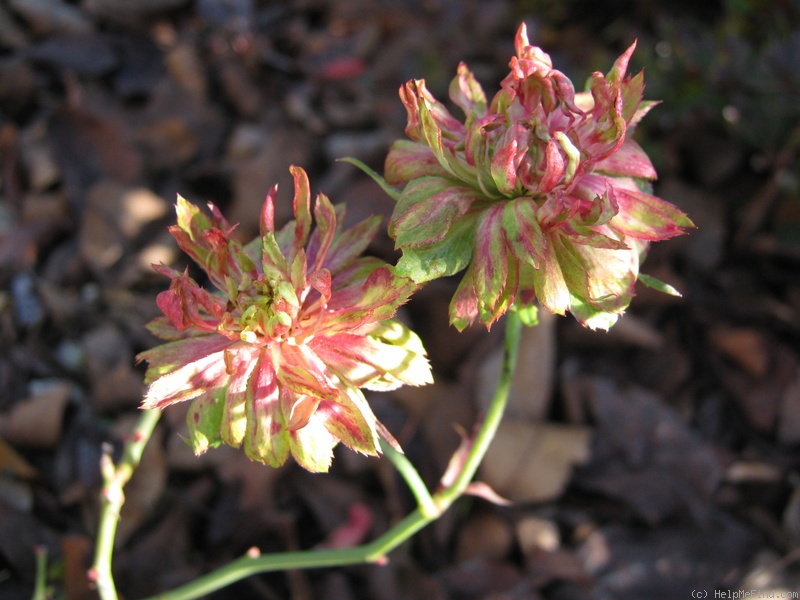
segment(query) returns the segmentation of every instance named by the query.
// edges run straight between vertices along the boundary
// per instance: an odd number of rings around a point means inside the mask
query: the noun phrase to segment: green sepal
[[[652,276],[640,273],[638,277],[639,281],[645,286],[675,297],[682,297],[682,295],[675,287]]]
[[[593,330],[609,330],[616,322],[621,314],[621,312],[616,312],[604,311],[596,308],[577,296],[570,294],[570,311],[579,321],[583,325]]]
[[[423,283],[438,278],[455,274],[467,267],[472,257],[474,244],[475,217],[468,215],[453,225],[445,238],[437,243],[420,249],[405,249],[395,268],[395,273],[400,276],[407,277],[417,283]]]

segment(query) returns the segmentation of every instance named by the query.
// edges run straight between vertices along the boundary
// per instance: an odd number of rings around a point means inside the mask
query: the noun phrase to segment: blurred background
[[[439,521],[392,554],[389,565],[258,575],[212,595],[212,599],[455,600],[683,599],[693,590],[796,590],[800,589],[800,8],[798,0],[639,1],[629,0],[373,0],[3,0],[0,13],[0,598],[31,598],[35,545],[46,547],[54,599],[93,599],[86,577],[96,525],[100,451],[105,440],[120,448],[141,400],[143,366],[134,364],[135,354],[157,343],[142,327],[157,314],[155,296],[168,282],[151,270],[151,263],[187,264],[167,233],[177,193],[196,203],[215,202],[246,238],[257,231],[258,210],[270,186],[281,184],[283,219],[291,215],[289,164],[305,167],[316,191],[348,204],[350,220],[392,212],[392,201],[356,169],[335,159],[352,155],[380,170],[390,142],[403,136],[406,115],[396,91],[408,78],[423,78],[441,101],[459,61],[466,61],[491,96],[505,73],[519,22],[580,89],[592,71],[606,71],[634,38],[639,40],[630,71],[645,69],[646,98],[662,100],[635,132],[660,172],[655,192],[687,211],[699,229],[653,247],[643,270],[681,289],[682,300],[641,289],[628,314],[608,334],[585,331],[570,318],[548,318],[525,332],[511,409],[480,475],[514,504],[504,507],[464,498]],[[312,475],[292,464],[274,471],[224,447],[196,459],[182,439],[186,406],[168,409],[128,490],[115,558],[118,587],[126,599],[165,591],[257,547],[264,553],[321,545],[344,526],[371,539],[413,508],[413,499],[387,463],[339,449],[330,475]],[[428,286],[402,311],[429,348],[436,385],[369,397],[376,411],[433,488],[458,442],[458,427],[469,430],[490,392],[498,369],[503,325],[458,333],[447,325],[447,304],[457,281],[441,280]],[[397,258],[385,233],[370,249],[390,261]]]

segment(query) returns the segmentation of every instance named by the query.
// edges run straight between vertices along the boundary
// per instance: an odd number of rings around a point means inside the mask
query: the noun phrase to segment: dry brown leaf
[[[23,130],[20,148],[21,152],[21,161],[26,173],[30,192],[40,193],[51,187],[61,179],[61,171],[47,138],[48,132],[47,124],[42,120],[37,122]]]
[[[255,234],[258,230],[258,218],[266,195],[274,185],[279,184],[278,200],[275,206],[275,216],[276,224],[280,225],[292,218],[292,208],[293,184],[288,165],[300,165],[309,163],[311,142],[309,136],[301,129],[276,124],[263,128],[260,148],[256,154],[246,159],[232,161],[234,197],[232,206],[227,215],[228,219],[231,223],[240,223],[241,232],[246,236]],[[318,192],[313,188],[312,193]]]
[[[43,448],[53,448],[60,440],[65,410],[72,390],[72,384],[65,380],[60,380],[41,385],[38,390],[30,397],[14,405],[11,411],[6,414],[0,416],[0,433],[9,443],[19,446]]]
[[[217,75],[223,92],[228,100],[236,109],[241,116],[250,119],[256,118],[263,109],[265,103],[262,93],[243,63],[238,59],[223,58],[217,65]]]
[[[61,225],[68,218],[69,210],[67,199],[64,193],[60,192],[54,192],[52,193],[26,194],[24,198],[21,216],[21,222],[35,226],[41,227],[43,223],[52,223]]]
[[[190,43],[181,43],[171,49],[164,58],[164,63],[171,78],[184,90],[198,101],[204,100],[206,96],[207,86],[205,67],[194,45]]]
[[[4,5],[0,5],[0,43],[11,48],[17,49],[27,46],[30,42],[28,37],[28,33],[6,9]]]
[[[585,568],[595,579],[595,585],[606,592],[610,598],[628,599],[679,598],[691,589],[717,588],[726,576],[735,571],[751,556],[756,538],[752,532],[728,515],[718,513],[715,519],[703,528],[674,524],[649,529],[631,528],[616,524],[605,527],[592,533],[579,549],[578,554]]]
[[[18,14],[23,17],[37,35],[72,34],[84,34],[92,32],[93,28],[92,23],[78,7],[60,0],[8,0],[10,7]]]
[[[13,572],[19,574],[27,581],[33,581],[36,569],[35,550],[37,546],[46,548],[48,556],[54,556],[58,547],[58,537],[52,529],[44,524],[39,517],[31,513],[23,512],[4,504],[0,504],[0,554],[3,558],[5,564],[10,566],[10,570],[6,568],[5,573]]]
[[[76,187],[73,193],[84,194],[87,185],[104,176],[126,183],[134,182],[141,173],[142,157],[138,149],[131,143],[129,126],[124,122],[124,115],[120,110],[108,107],[108,98],[101,94],[85,92],[79,88],[71,91],[81,102],[56,112],[49,123],[49,139],[62,172],[65,185]]]
[[[464,385],[438,382],[418,388],[403,387],[391,393],[411,416],[412,421],[419,424],[423,432],[429,452],[426,456],[424,468],[434,470],[438,477],[443,472],[461,443],[460,432],[471,430],[475,419],[475,411],[469,399],[469,393]]]
[[[457,529],[456,552],[456,558],[459,562],[477,557],[481,557],[492,560],[501,560],[508,555],[512,548],[514,539],[510,523],[493,512],[474,515]]]
[[[777,343],[770,346],[769,366],[762,376],[754,376],[741,366],[733,366],[717,359],[716,363],[723,385],[739,406],[753,426],[759,431],[773,433],[778,423],[781,412],[784,408],[784,399],[796,376],[800,359],[791,348]],[[791,419],[791,400],[785,404],[786,417]],[[794,426],[787,424],[785,434]]]
[[[585,377],[574,383],[581,386],[597,425],[591,462],[577,471],[575,479],[576,486],[614,498],[633,509],[638,516],[654,524],[674,514],[687,511],[698,519],[703,519],[710,509],[709,500],[723,478],[723,457],[716,447],[691,430],[679,415],[647,390],[632,387],[621,390],[609,381],[599,377]]]
[[[523,554],[527,555],[536,550],[555,551],[561,546],[561,537],[558,527],[554,521],[544,518],[533,516],[526,516],[519,521],[516,525],[516,533],[519,544]]]
[[[763,332],[756,329],[743,327],[721,327],[713,330],[709,333],[709,340],[711,344],[717,351],[743,369],[749,374],[756,377],[764,376],[769,366],[770,360],[769,344]]]
[[[69,600],[92,600],[95,596],[96,592],[92,587],[87,576],[87,569],[92,559],[93,541],[85,535],[73,533],[61,536],[60,547],[63,560],[63,588],[65,597]]]
[[[530,590],[522,590],[522,595],[513,595],[519,588],[523,577],[519,570],[507,562],[502,562],[478,557],[447,568],[438,574],[451,593],[451,597],[460,598],[490,598],[494,595],[515,600],[523,598],[530,600],[536,600],[537,596]]]
[[[188,430],[185,421],[190,402],[184,402],[165,411],[165,420],[170,424],[171,432],[167,442],[167,459],[170,469],[189,472],[197,472],[212,469],[224,484],[239,486],[238,506],[244,511],[258,511],[271,504],[276,481],[284,474],[285,469],[269,467],[261,463],[250,460],[242,450],[225,445],[211,449],[197,457],[188,442]]]
[[[134,369],[134,357],[129,339],[114,325],[107,323],[86,332],[81,341],[85,352],[87,368],[91,383],[92,401],[96,409],[102,412],[135,405],[140,401],[143,388],[141,375]]]
[[[522,502],[542,502],[558,497],[563,491],[571,476],[573,467],[586,461],[589,455],[590,431],[584,427],[542,423],[536,424],[517,421],[503,421],[481,467],[481,478],[501,495],[513,501]]]
[[[17,452],[10,444],[0,437],[0,472],[8,474],[19,479],[32,479],[38,476],[37,470]]]

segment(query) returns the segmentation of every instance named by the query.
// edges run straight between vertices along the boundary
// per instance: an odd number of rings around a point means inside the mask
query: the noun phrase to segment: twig
[[[142,454],[161,416],[161,410],[148,410],[142,412],[125,446],[119,463],[114,466],[110,447],[105,447],[101,459],[101,470],[103,478],[102,503],[93,565],[89,572],[89,578],[95,583],[101,600],[117,600],[118,596],[111,569],[114,543],[120,512],[125,501],[123,488],[131,478],[141,460]]]

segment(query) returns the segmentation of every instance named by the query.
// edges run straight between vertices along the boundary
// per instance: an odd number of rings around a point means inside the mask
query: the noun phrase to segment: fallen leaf
[[[571,478],[573,467],[583,463],[589,458],[590,431],[584,427],[545,423],[531,423],[516,421],[503,421],[480,468],[481,478],[502,496],[516,502],[540,502],[554,499],[560,495]]]
[[[65,410],[68,405],[73,386],[69,381],[62,380],[43,382],[35,382],[39,385],[32,386],[35,390],[31,396],[15,404],[8,413],[0,415],[0,435],[10,443],[16,446],[43,448],[52,448],[56,446],[61,436]]]
[[[502,560],[510,553],[514,540],[513,532],[509,523],[494,512],[486,512],[473,515],[457,529],[456,552],[456,558],[459,562],[479,557],[491,560]]]
[[[553,521],[545,518],[533,516],[525,516],[516,525],[516,533],[519,544],[523,554],[527,555],[535,550],[556,551],[561,545],[561,537],[557,524]]]
[[[86,369],[90,378],[92,403],[96,409],[102,412],[116,410],[122,407],[136,406],[142,398],[143,386],[141,375],[134,369],[134,357],[130,341],[116,325],[105,323],[87,331],[81,339],[86,359]]]
[[[769,344],[763,333],[757,329],[742,327],[718,327],[709,331],[709,340],[712,347],[754,377],[761,377],[765,375],[770,361]]]
[[[22,17],[38,35],[69,34],[86,34],[92,32],[93,28],[92,23],[78,7],[59,0],[9,0],[9,7]]]
[[[502,562],[481,557],[476,557],[444,569],[438,573],[452,597],[484,598],[492,594],[508,597],[508,593],[523,582],[523,577],[518,569],[506,562]],[[525,590],[526,594],[522,597],[532,600],[536,600],[536,595],[529,590]]]
[[[595,579],[594,592],[618,600],[665,600],[680,597],[693,589],[716,589],[731,570],[743,564],[750,555],[756,541],[754,533],[731,517],[718,512],[704,529],[673,524],[655,529],[635,529],[616,524],[601,528],[587,538],[578,551],[578,555],[585,568]]]
[[[87,535],[72,533],[61,536],[60,547],[63,560],[63,588],[65,596],[68,600],[92,600],[96,592],[92,587],[87,576],[87,569],[92,559],[93,542]]]
[[[618,389],[608,380],[586,377],[582,382],[597,428],[591,460],[576,473],[575,482],[580,488],[604,494],[629,506],[641,517],[651,523],[656,523],[682,510],[688,510],[695,518],[702,520],[709,509],[708,501],[723,478],[723,457],[713,446],[696,435],[675,412],[647,391],[639,388]]]

